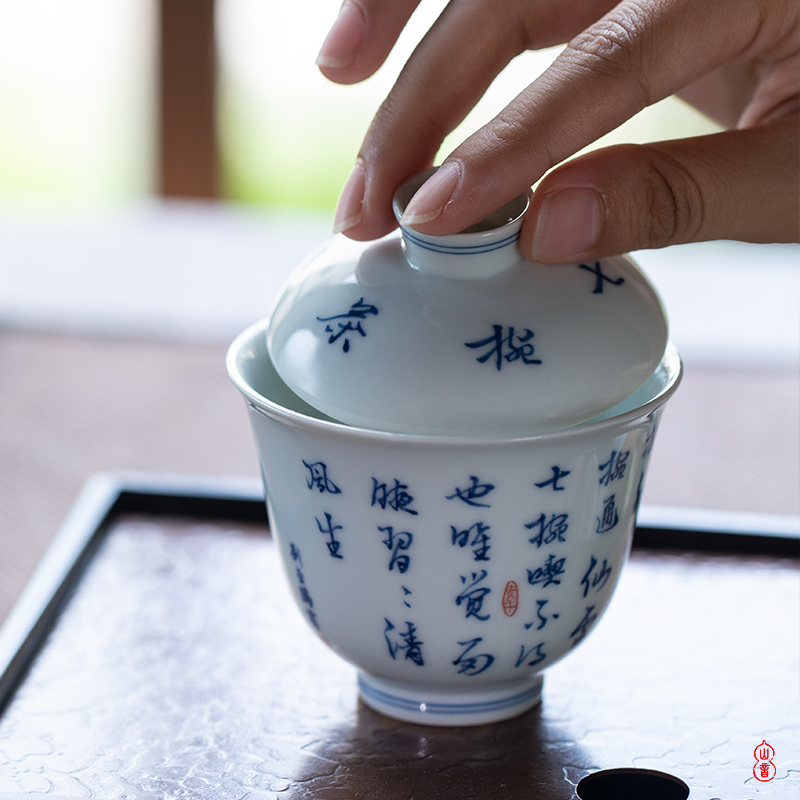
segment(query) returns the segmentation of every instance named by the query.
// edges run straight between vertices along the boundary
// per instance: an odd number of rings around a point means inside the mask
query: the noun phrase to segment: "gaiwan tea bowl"
[[[270,523],[297,606],[311,627],[333,650],[357,668],[362,702],[387,716],[422,724],[458,726],[498,721],[526,711],[540,701],[543,671],[577,647],[597,624],[611,598],[628,554],[645,471],[661,409],[680,381],[681,361],[670,344],[650,379],[620,403],[595,418],[567,428],[527,435],[427,435],[381,431],[332,421],[290,391],[272,365],[265,339],[266,321],[243,332],[229,348],[228,373],[247,401],[262,467]]]

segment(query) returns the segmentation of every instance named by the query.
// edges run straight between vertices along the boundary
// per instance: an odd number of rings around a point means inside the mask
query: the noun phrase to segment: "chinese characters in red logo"
[[[773,747],[764,740],[754,749],[754,755],[756,762],[753,769],[753,773],[755,778],[760,781],[765,782],[771,781],[776,776],[776,768],[773,762],[775,751]]]

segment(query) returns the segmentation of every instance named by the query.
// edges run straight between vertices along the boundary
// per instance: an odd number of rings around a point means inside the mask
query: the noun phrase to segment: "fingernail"
[[[410,226],[429,222],[440,216],[456,188],[460,179],[461,171],[458,165],[453,162],[445,162],[437,170],[417,191],[408,204],[400,220],[401,225]]]
[[[341,68],[349,66],[353,62],[356,51],[363,37],[365,20],[359,8],[353,3],[346,0],[341,7],[337,18],[324,41],[316,60],[316,64],[322,67]]]
[[[340,233],[360,223],[362,218],[366,181],[366,176],[362,161],[357,161],[341,192],[334,216],[333,234]]]
[[[555,191],[546,195],[536,220],[531,254],[533,261],[566,261],[583,255],[590,251],[599,240],[603,217],[600,197],[593,189],[571,188]]]

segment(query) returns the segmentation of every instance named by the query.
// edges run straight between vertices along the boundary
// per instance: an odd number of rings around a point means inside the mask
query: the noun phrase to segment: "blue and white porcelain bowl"
[[[370,707],[389,716],[421,724],[470,726],[509,718],[534,706],[540,700],[543,671],[579,645],[600,619],[614,591],[629,550],[637,505],[659,414],[681,379],[681,360],[670,345],[644,384],[597,418],[559,430],[513,436],[480,431],[465,435],[430,435],[381,431],[331,420],[291,392],[275,370],[266,343],[266,321],[247,330],[230,346],[228,372],[247,402],[262,465],[270,522],[296,603],[309,624],[333,650],[357,667],[361,699]]]
[[[681,360],[667,341],[667,324],[660,298],[641,271],[628,257],[554,267],[523,261],[516,243],[529,196],[518,197],[479,226],[456,236],[427,237],[408,229],[366,246],[340,237],[305,262],[287,282],[270,318],[243,333],[230,348],[227,369],[248,403],[262,467],[271,525],[299,609],[326,643],[358,668],[363,702],[389,716],[425,724],[470,726],[517,715],[539,702],[543,670],[570,652],[593,629],[608,603],[628,554],[644,474],[660,410],[680,382]],[[401,187],[394,202],[398,218],[424,175]]]

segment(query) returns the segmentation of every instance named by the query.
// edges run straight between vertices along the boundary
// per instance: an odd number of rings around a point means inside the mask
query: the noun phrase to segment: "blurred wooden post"
[[[159,193],[168,197],[215,198],[219,193],[219,161],[216,116],[217,65],[214,18],[215,0],[159,0],[159,146]]]

